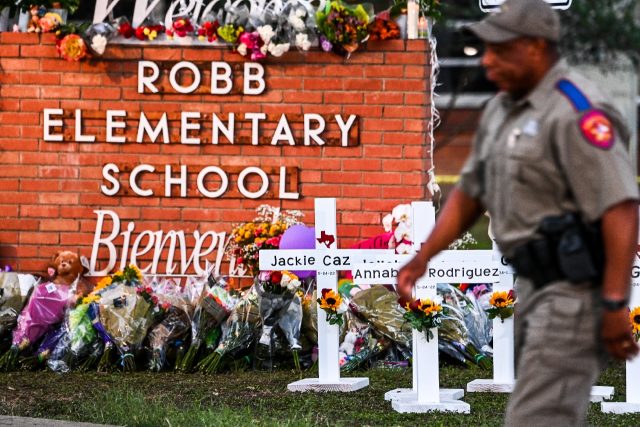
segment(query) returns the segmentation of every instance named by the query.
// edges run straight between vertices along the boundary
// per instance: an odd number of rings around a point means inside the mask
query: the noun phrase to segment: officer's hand
[[[604,311],[602,325],[602,338],[607,349],[611,356],[620,360],[627,360],[638,354],[639,349],[631,333],[628,317],[628,308],[623,308],[615,311]]]
[[[427,262],[421,259],[417,254],[410,262],[400,269],[398,276],[398,283],[397,290],[401,299],[408,300],[412,299],[412,290],[417,280],[425,274]]]

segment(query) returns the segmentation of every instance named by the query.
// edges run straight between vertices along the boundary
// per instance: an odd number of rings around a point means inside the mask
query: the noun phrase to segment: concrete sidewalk
[[[114,426],[110,426],[99,424],[88,423],[56,420],[24,417],[6,416],[0,416],[0,427],[78,427],[116,427]]]

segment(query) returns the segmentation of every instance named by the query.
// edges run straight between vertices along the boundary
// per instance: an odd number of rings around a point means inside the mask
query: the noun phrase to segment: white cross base
[[[608,386],[593,386],[591,390],[590,401],[594,403],[603,402],[604,400],[608,400],[612,399],[615,391],[614,387]]]
[[[385,393],[385,400],[389,401],[402,400],[417,400],[417,391],[411,388],[399,388],[397,389],[391,390]],[[447,401],[456,400],[460,399],[464,397],[464,389],[445,389],[441,388],[439,391],[440,395],[440,401]]]
[[[335,381],[329,382],[321,382],[319,378],[309,378],[301,380],[288,384],[287,389],[294,392],[304,392],[311,391],[315,392],[324,391],[351,392],[361,389],[369,385],[369,378],[339,378]]]
[[[421,403],[416,400],[394,400],[392,403],[392,408],[398,412],[403,413],[416,413],[439,412],[449,412],[469,414],[470,412],[470,405],[467,403],[460,400],[453,400],[449,401],[441,400],[440,402],[426,403]]]

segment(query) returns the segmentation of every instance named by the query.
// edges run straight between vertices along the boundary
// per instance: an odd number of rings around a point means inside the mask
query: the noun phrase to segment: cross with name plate
[[[439,370],[438,337],[437,328],[431,332],[434,338],[427,341],[424,333],[413,331],[413,387],[409,389],[396,389],[385,393],[385,400],[392,400],[392,406],[396,411],[404,413],[445,412],[470,413],[470,404],[459,400],[465,394],[463,389],[439,389]],[[492,251],[475,251],[445,251],[430,261],[425,275],[417,281],[414,298],[427,298],[434,300],[437,296],[437,283],[496,283],[500,278],[498,262],[492,261]],[[412,255],[397,255],[386,259],[387,263],[366,264],[356,265],[353,271],[354,283],[380,284],[389,282],[383,276],[394,276],[398,269],[412,258]],[[431,203],[413,203],[412,208],[414,250],[418,250],[421,244],[429,234],[435,222],[435,213]],[[375,274],[376,270],[389,271],[385,274]]]
[[[636,356],[635,358],[626,362],[626,400],[623,402],[602,402],[601,407],[601,411],[605,413],[623,414],[630,413],[640,413],[640,356]],[[638,239],[638,245],[632,271],[631,284],[631,293],[629,303],[629,309],[633,311],[635,308],[640,307],[640,233]]]
[[[338,270],[351,270],[356,263],[363,263],[381,256],[392,256],[394,251],[387,250],[337,249],[336,216],[336,200],[332,198],[320,198],[315,200],[315,216],[316,250],[261,250],[259,254],[259,270],[283,270],[316,271],[318,294],[321,289],[337,290]],[[369,382],[368,378],[341,378],[339,363],[339,326],[328,324],[324,311],[318,308],[318,358],[319,374],[318,378],[307,378],[287,385],[290,391],[337,391],[350,392],[368,386]]]

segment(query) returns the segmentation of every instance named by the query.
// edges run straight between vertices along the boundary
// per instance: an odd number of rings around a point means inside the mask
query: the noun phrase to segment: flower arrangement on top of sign
[[[373,13],[371,6],[360,4],[352,6],[345,4],[338,0],[334,0],[326,3],[324,8],[316,11],[316,20],[319,31],[321,34],[320,40],[322,49],[326,51],[331,51],[348,56],[356,50],[363,43],[369,38],[369,23],[372,21]]]
[[[281,235],[291,226],[299,223],[303,214],[296,210],[283,210],[267,205],[261,205],[256,210],[258,214],[252,221],[236,226],[231,233],[230,240],[226,250],[227,258],[235,258],[237,265],[241,267],[250,275],[254,276],[258,274],[259,249],[279,249]]]
[[[158,40],[178,41],[185,38],[202,42],[229,44],[233,51],[253,61],[260,61],[271,57],[278,58],[293,49],[303,52],[318,47],[325,51],[348,56],[355,51],[370,38],[374,40],[386,40],[400,38],[400,29],[391,17],[390,9],[375,15],[370,4],[348,4],[338,0],[333,0],[323,3],[320,9],[308,0],[263,2],[255,0],[249,0],[245,3],[236,2],[231,6],[214,8],[205,16],[193,22],[187,15],[187,10],[180,12],[171,25],[148,21],[134,27],[123,17],[108,23],[67,25],[56,11],[37,6],[32,13],[35,17],[28,30],[32,32],[56,32],[58,39],[57,47],[61,57],[72,62],[102,55],[111,39],[115,37],[151,42]],[[78,0],[68,0],[72,4]]]

